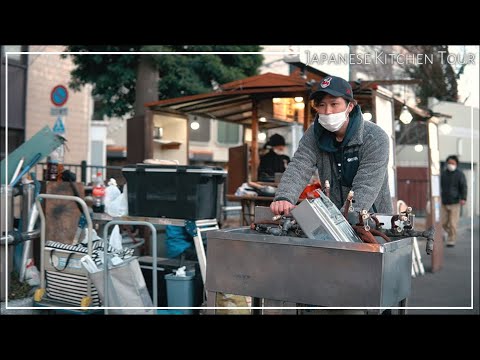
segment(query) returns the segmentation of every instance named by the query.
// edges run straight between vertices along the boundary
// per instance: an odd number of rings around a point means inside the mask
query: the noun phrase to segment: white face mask
[[[348,105],[347,103],[347,108],[345,111],[337,113],[327,115],[323,114],[318,114],[318,120],[321,125],[327,130],[331,132],[335,132],[339,130],[345,122],[347,118],[348,112]]]
[[[457,166],[452,164],[447,164],[447,169],[452,172],[456,170]]]
[[[283,155],[284,153],[284,151],[280,149],[273,148],[272,150],[278,155]]]

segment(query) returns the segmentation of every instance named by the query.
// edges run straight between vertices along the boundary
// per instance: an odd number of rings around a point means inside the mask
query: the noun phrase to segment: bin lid
[[[185,276],[176,276],[176,274],[172,273],[171,274],[167,274],[164,276],[165,280],[182,281],[188,281],[192,280],[195,276],[195,274],[191,274],[191,272],[187,271],[187,275]]]

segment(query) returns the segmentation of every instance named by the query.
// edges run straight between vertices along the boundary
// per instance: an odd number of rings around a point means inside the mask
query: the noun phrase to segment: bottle
[[[47,174],[45,180],[50,181],[59,181],[61,178],[63,170],[64,154],[64,148],[62,144],[52,152],[49,156],[47,160]]]
[[[97,171],[97,175],[95,179],[93,189],[92,188],[93,203],[92,208],[94,212],[99,213],[103,213],[105,209],[104,203],[105,193],[105,185],[102,177],[102,173]]]

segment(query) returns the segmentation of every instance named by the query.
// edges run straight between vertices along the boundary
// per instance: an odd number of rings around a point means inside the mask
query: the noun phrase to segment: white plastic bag
[[[128,215],[128,201],[127,184],[125,184],[123,188],[123,190],[122,194],[118,196],[110,203],[109,207],[105,209],[105,212],[109,215],[113,217],[117,217],[126,216]]]
[[[40,284],[40,275],[39,271],[33,262],[33,259],[29,259],[29,261],[27,265],[26,264],[25,276],[25,280],[29,285],[33,287],[41,285]]]
[[[109,245],[116,250],[122,251],[121,250],[123,249],[122,244],[122,237],[120,233],[120,230],[119,225],[115,225],[110,236]]]
[[[111,204],[117,197],[121,195],[121,193],[117,186],[117,181],[113,178],[111,178],[108,183],[108,185],[105,191],[105,196],[104,200],[105,208],[105,212],[109,213],[108,212],[108,210]]]
[[[85,228],[83,232],[82,231],[83,237],[81,241],[82,244],[88,244],[88,228]],[[98,235],[95,229],[92,229],[92,242],[99,240],[102,240]]]

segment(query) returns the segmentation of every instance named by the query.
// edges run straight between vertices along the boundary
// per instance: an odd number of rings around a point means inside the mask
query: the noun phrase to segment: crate
[[[223,185],[227,172],[221,168],[190,166],[168,166],[143,164],[125,166],[122,170],[123,174],[127,181],[129,216],[163,217],[167,218],[196,220],[220,218],[221,210],[221,200],[223,196]]]

